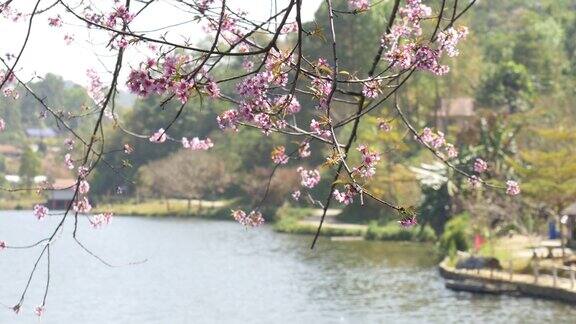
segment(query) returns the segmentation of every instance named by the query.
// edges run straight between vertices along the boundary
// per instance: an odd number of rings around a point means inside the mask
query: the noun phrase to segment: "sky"
[[[59,8],[54,8],[49,11],[34,18],[30,38],[25,52],[20,61],[16,70],[18,76],[26,80],[35,75],[42,76],[49,72],[60,75],[65,79],[86,86],[89,82],[85,71],[90,68],[102,74],[113,69],[115,52],[104,49],[105,42],[109,37],[106,32],[89,30],[73,16]],[[191,17],[175,7],[175,0],[159,0],[133,21],[131,25],[134,31],[150,31],[147,35],[158,35],[164,31],[153,31],[167,26],[180,25],[170,29],[169,39],[180,42],[186,37],[193,41],[201,41],[206,35],[199,23],[190,21]],[[17,54],[24,40],[28,25],[27,21],[15,22],[0,18],[0,55]],[[259,21],[268,18],[275,0],[228,0],[229,6],[245,10],[249,18]],[[312,20],[315,12],[322,0],[304,0],[302,14],[304,21]],[[147,55],[143,52],[133,50],[127,52],[126,59],[128,65],[134,66]],[[36,1],[26,0],[15,0],[16,7],[23,12],[31,12]],[[48,27],[48,18],[56,15],[61,14],[64,26],[60,28]],[[109,11],[113,4],[112,0],[98,0],[92,2],[102,5],[101,9]],[[72,35],[75,40],[67,46],[63,36],[67,34]],[[279,9],[287,0],[276,0]],[[44,0],[39,7],[43,7],[53,2]],[[71,0],[66,3],[73,4],[79,0]],[[123,79],[129,70],[124,68]]]

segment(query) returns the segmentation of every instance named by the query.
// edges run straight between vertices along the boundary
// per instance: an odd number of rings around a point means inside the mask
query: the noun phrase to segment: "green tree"
[[[544,204],[553,210],[557,215],[576,199],[576,144],[576,134],[574,129],[548,129],[534,130],[532,133],[540,138],[540,146],[521,152],[522,164],[517,163],[516,169],[522,177],[522,187],[523,193],[537,202]]]
[[[510,61],[497,65],[492,72],[485,79],[482,84],[477,97],[478,102],[482,105],[489,107],[497,108],[503,106],[507,108],[510,113],[516,113],[527,109],[531,107],[534,94],[534,87],[527,69],[523,65]]]
[[[35,153],[28,147],[26,147],[22,155],[20,162],[19,174],[28,185],[33,181],[33,177],[39,174],[41,166],[40,160],[36,153]]]

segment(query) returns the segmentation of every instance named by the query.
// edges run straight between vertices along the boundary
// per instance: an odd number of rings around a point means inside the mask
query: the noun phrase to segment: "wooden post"
[[[576,269],[573,264],[572,266],[571,264],[570,269],[570,275],[571,285],[571,289],[574,289],[575,285],[576,278]]]
[[[553,286],[556,287],[557,285],[557,268],[555,265],[553,268]]]
[[[513,263],[512,259],[510,260],[509,261],[509,280],[512,281],[513,275]]]

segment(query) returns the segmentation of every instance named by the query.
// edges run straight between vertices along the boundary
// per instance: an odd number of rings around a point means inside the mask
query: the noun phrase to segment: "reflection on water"
[[[81,223],[80,236],[88,246],[102,256],[117,264],[146,259],[146,263],[130,267],[107,268],[76,247],[68,235],[72,224],[66,224],[65,235],[54,245],[52,285],[43,323],[382,323],[543,322],[569,323],[576,317],[576,311],[572,306],[556,302],[501,296],[480,296],[446,290],[436,271],[432,249],[427,245],[369,242],[334,242],[323,240],[314,252],[309,249],[311,237],[276,234],[266,227],[255,230],[246,230],[231,222],[197,220],[128,218],[116,218],[110,227],[99,230],[91,230],[84,218]],[[38,250],[6,250],[0,253],[0,303],[6,305],[16,303]],[[53,229],[56,219],[37,222],[29,212],[0,214],[0,238],[12,244],[25,244]],[[31,311],[40,302],[46,269],[41,265],[41,270],[35,278],[21,314],[17,316],[6,310],[0,312],[0,323],[39,323]]]

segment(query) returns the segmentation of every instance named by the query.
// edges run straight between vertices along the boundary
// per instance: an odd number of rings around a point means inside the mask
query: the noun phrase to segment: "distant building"
[[[0,155],[7,157],[14,158],[18,158],[22,155],[22,150],[16,146],[4,144],[0,144]]]
[[[48,196],[47,207],[54,209],[65,209],[69,203],[74,197],[76,180],[71,178],[66,179],[55,179],[53,183],[53,190],[49,190]]]
[[[447,99],[443,97],[440,101],[440,108],[435,112],[435,116],[437,123],[437,127],[440,129],[446,129],[448,125],[456,124],[462,127],[467,125],[475,116],[474,103],[474,99],[469,97],[461,97],[457,98],[453,98]]]
[[[27,136],[35,138],[40,138],[40,139],[57,137],[56,136],[56,131],[50,128],[27,128],[25,131]]]

